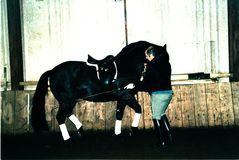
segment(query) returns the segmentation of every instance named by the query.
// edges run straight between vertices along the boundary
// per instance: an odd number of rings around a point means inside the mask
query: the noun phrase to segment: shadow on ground
[[[72,143],[65,144],[62,139],[60,133],[48,133],[44,135],[27,134],[21,135],[2,135],[1,148],[1,158],[4,159],[196,159],[239,159],[239,128],[215,129],[178,129],[174,128],[172,133],[174,141],[166,149],[161,149],[153,145],[155,140],[153,132],[149,130],[141,130],[138,136],[131,137],[125,132],[123,136],[119,138],[114,136],[112,132],[88,131],[83,139],[79,139],[74,133],[71,133],[73,141]]]

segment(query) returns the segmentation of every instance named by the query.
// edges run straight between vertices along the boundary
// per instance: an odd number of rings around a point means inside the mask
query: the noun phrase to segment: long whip
[[[101,95],[109,93],[116,91],[118,91],[122,89],[123,88],[119,88],[115,89],[107,91],[94,94],[80,98],[79,97],[78,101],[83,100],[87,98],[89,98]]]

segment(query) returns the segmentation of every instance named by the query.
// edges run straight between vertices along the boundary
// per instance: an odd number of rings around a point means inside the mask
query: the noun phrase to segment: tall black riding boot
[[[160,121],[160,125],[162,133],[163,138],[166,144],[168,144],[168,143],[172,142],[172,138],[170,126],[168,119],[165,113],[161,118]]]
[[[156,134],[157,140],[158,138],[156,145],[160,147],[164,147],[165,145],[165,143],[163,137],[162,131],[160,125],[160,120],[154,119],[153,118],[154,128]]]

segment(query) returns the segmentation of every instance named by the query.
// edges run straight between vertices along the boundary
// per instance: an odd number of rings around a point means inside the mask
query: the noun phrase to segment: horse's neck
[[[134,65],[130,65],[126,66],[124,63],[120,64],[122,63],[118,63],[118,65],[116,61],[117,66],[117,72],[118,70],[117,79],[124,79],[122,80],[130,79],[128,80],[132,79],[136,79],[138,77],[138,73],[136,71],[136,66]]]

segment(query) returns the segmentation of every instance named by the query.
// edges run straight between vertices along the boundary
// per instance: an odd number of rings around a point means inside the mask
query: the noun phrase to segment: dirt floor
[[[83,139],[79,139],[75,134],[71,133],[73,141],[72,143],[63,143],[60,133],[48,133],[44,135],[27,134],[23,135],[2,135],[1,140],[1,159],[205,159],[239,159],[239,128],[221,129],[178,129],[174,128],[172,132],[174,141],[165,149],[161,149],[155,146],[154,145],[155,138],[151,130],[141,130],[138,136],[134,137],[129,136],[125,130],[124,136],[119,138],[114,136],[113,132],[93,132],[88,131]]]

